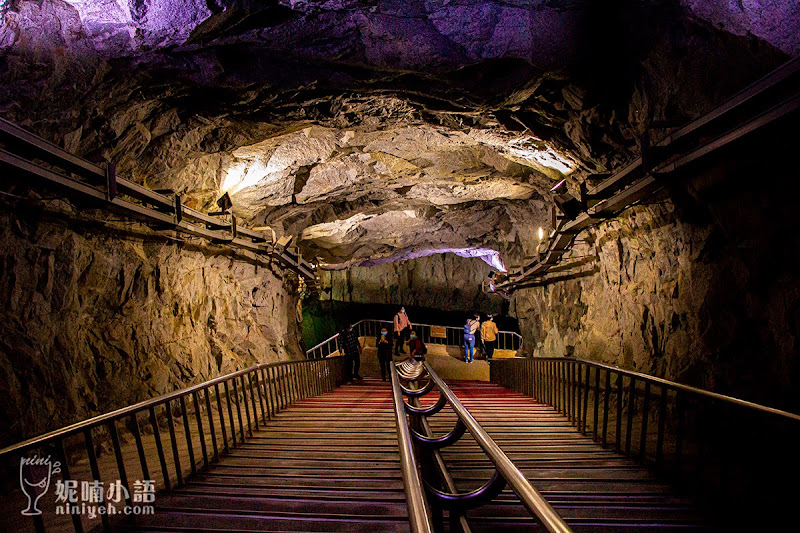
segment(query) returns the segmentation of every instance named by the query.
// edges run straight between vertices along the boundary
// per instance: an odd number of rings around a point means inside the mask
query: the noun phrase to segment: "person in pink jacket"
[[[403,306],[399,311],[394,317],[395,355],[399,355],[401,353],[406,353],[403,349],[403,343],[409,338],[411,329],[411,323]]]

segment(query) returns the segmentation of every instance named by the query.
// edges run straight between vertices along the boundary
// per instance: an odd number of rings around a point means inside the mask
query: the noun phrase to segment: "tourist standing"
[[[389,365],[392,360],[392,342],[386,327],[383,327],[376,339],[376,346],[382,380],[386,382],[389,369]]]
[[[485,347],[485,352],[487,361],[492,359],[497,342],[498,329],[496,324],[494,323],[492,314],[488,314],[486,320],[481,325],[481,334],[483,343]]]
[[[477,327],[475,324],[476,320],[473,318],[467,318],[464,327],[464,344],[465,362],[471,363],[474,359],[475,333]]]
[[[481,326],[480,317],[480,313],[475,313],[471,327],[472,332],[475,336],[475,343],[476,351],[485,354],[485,351],[483,345],[480,326]]]
[[[407,340],[410,335],[411,328],[411,324],[404,307],[402,307],[394,317],[395,355],[399,355],[401,353],[406,353],[403,349],[403,343]]]
[[[359,380],[363,378],[359,375],[360,365],[360,360],[361,348],[358,336],[352,323],[340,333],[341,347],[344,353],[345,373],[345,377],[346,381]]]

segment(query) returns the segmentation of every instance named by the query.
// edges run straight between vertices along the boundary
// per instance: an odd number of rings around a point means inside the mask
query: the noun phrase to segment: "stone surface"
[[[797,412],[800,402],[796,384],[800,376],[800,322],[799,239],[796,232],[785,230],[796,226],[795,203],[798,192],[798,174],[789,151],[797,136],[791,130],[750,140],[746,151],[728,152],[723,162],[694,172],[686,179],[691,196],[677,189],[670,196],[662,192],[661,204],[641,206],[580,236],[590,242],[574,253],[597,255],[599,272],[585,278],[514,292],[512,310],[519,319],[528,353],[543,356],[573,355],[600,361]],[[769,188],[753,181],[755,175],[774,176]],[[751,153],[772,153],[769,159],[752,158]]]
[[[346,270],[325,272],[321,275],[323,290],[320,300],[332,299],[342,302],[365,303],[381,303],[440,309],[444,311],[472,311],[500,314],[504,301],[499,295],[482,293],[481,283],[491,269],[481,259],[459,257],[453,254],[437,254],[426,257],[369,267],[354,267]]]
[[[49,217],[38,211],[19,219],[4,209],[0,226],[0,277],[0,391],[2,412],[11,414],[0,421],[0,446],[102,413],[255,364],[299,357],[298,329],[295,317],[296,296],[292,297],[288,286],[267,269],[219,255],[200,245],[170,243],[135,225],[121,225],[112,233],[73,218],[75,212],[61,212]]]
[[[735,2],[728,0],[681,0],[682,5],[686,6],[697,16],[704,19],[725,30],[740,35],[748,35],[762,39],[774,45],[790,55],[798,55],[800,51],[800,7],[797,2],[781,0],[740,0]]]
[[[512,209],[535,228],[547,224],[546,191],[566,175],[579,182],[589,172],[609,170],[630,157],[648,120],[679,120],[697,115],[783,59],[767,45],[714,31],[673,6],[640,4],[609,10],[560,2],[423,2],[219,2],[146,0],[134,2],[18,1],[3,14],[0,113],[90,158],[115,161],[120,174],[150,187],[175,189],[189,206],[208,210],[221,193],[230,191],[243,222],[295,236],[304,251],[338,268],[451,249],[491,249],[516,262],[533,253],[513,224],[490,224]],[[82,106],[63,108],[58,101],[82,101]]]

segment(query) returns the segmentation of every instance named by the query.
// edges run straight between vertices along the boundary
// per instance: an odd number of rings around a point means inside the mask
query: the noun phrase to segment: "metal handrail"
[[[419,397],[431,391],[434,385],[433,380],[429,380],[426,385],[419,389],[411,391],[401,386],[401,392],[407,396],[409,400],[405,407],[411,407],[419,412],[426,413],[431,413],[435,411],[439,403],[446,402],[446,398],[442,395],[434,408],[420,409]],[[434,448],[431,450],[433,458],[433,464],[438,472],[439,477],[449,492],[453,494],[458,492],[455,480],[446,465],[439,449]],[[457,521],[459,529],[461,533],[471,533],[472,531],[468,521],[468,515],[466,510],[460,512],[451,509],[450,514],[451,523]],[[430,439],[434,438],[434,434],[426,416],[422,416],[418,418],[424,437]]]
[[[409,521],[412,533],[424,533],[433,531],[431,511],[423,489],[418,467],[413,451],[413,446],[406,416],[403,406],[404,404],[399,379],[395,365],[390,365],[394,405],[401,465],[409,517]]]
[[[338,332],[336,334],[323,341],[311,348],[307,350],[306,351],[306,352],[307,357],[309,353],[319,348],[335,339],[336,339],[340,336]]]
[[[338,333],[324,340],[306,351],[306,357],[310,359],[322,358],[326,357],[335,351],[329,349],[328,353],[324,353],[323,347],[336,340],[339,336]],[[392,326],[394,322],[387,320],[363,319],[353,324],[358,329],[359,333],[373,334],[367,326],[371,324],[379,324],[388,326]],[[412,328],[420,328],[443,327],[454,332],[453,339],[458,339],[463,333],[462,327],[446,326],[438,326],[430,324],[418,323],[412,323]],[[523,338],[519,333],[510,331],[498,331],[498,339],[506,336],[513,339],[511,345],[515,341],[518,343],[516,349],[517,351],[521,350],[523,343]],[[374,327],[375,336],[380,328]],[[423,342],[431,343],[431,339],[426,340],[423,338]],[[314,353],[319,350],[320,352],[319,357]],[[457,344],[452,344],[454,347],[460,345],[462,341]],[[435,343],[437,344],[448,344],[446,343]],[[358,335],[361,336],[370,336],[368,335]],[[500,350],[505,348],[498,347]]]
[[[247,374],[257,370],[274,367],[305,363],[305,361],[290,361],[286,362],[268,363],[256,365],[218,377],[200,384],[166,394],[84,420],[4,448],[0,449],[0,458],[6,454],[24,451],[31,448],[43,445],[54,439],[70,437],[84,431],[86,429],[92,429],[114,420],[154,407],[159,406],[176,399]]]
[[[795,448],[800,440],[800,415],[737,398],[606,364],[572,357],[537,357],[500,360],[490,368],[492,382],[551,406],[584,435],[599,443],[644,465],[653,466],[655,471],[709,505],[716,520],[724,521],[733,516],[741,523],[751,520],[761,525],[765,513],[753,502],[779,509],[791,509],[778,503],[786,494],[775,478],[782,475],[790,483],[800,470]]]
[[[70,437],[82,435],[85,455],[91,468],[91,479],[100,482],[104,474],[100,471],[95,443],[95,430],[105,437],[110,437],[116,463],[116,471],[130,506],[130,486],[127,475],[131,466],[123,453],[117,423],[127,424],[135,442],[143,479],[152,479],[155,489],[171,489],[174,479],[178,486],[183,485],[185,476],[197,474],[198,464],[205,468],[235,447],[244,443],[247,435],[251,436],[282,410],[295,401],[331,390],[343,382],[343,365],[340,359],[308,360],[258,364],[211,380],[85,420],[4,448],[0,452],[0,458],[8,459],[12,455],[24,456],[33,452],[55,453],[56,460],[62,465],[61,474],[64,484],[71,480],[66,441]],[[157,454],[149,453],[143,442],[148,433],[141,430],[140,415],[144,415],[150,426]],[[34,528],[40,532],[45,530],[43,515],[33,515]],[[76,532],[82,533],[84,529],[80,516],[74,513],[71,518]],[[111,531],[111,524],[108,514],[101,514],[103,531]],[[188,458],[180,453],[178,440],[184,438]],[[156,487],[155,475],[159,471],[163,485]],[[187,459],[191,473],[187,474],[185,468]],[[167,460],[171,453],[172,462],[171,470]],[[184,435],[178,435],[182,421]],[[168,438],[161,435],[168,428]]]
[[[796,85],[797,75],[800,70],[800,57],[795,57],[701,116],[679,128],[651,146],[648,129],[642,144],[642,155],[627,164],[580,197],[583,212],[573,219],[564,218],[556,227],[543,252],[534,263],[525,265],[502,282],[497,284],[498,289],[524,288],[526,278],[545,276],[560,261],[581,231],[638,202],[663,186],[663,176],[748,134],[800,109],[800,99]],[[780,103],[773,105],[773,99],[758,98],[769,92],[778,93]],[[724,126],[731,117],[737,121],[730,131]],[[790,94],[786,96],[780,95],[780,90],[787,86]],[[693,148],[686,148],[688,139],[695,139]],[[597,204],[589,206],[591,200],[598,200]],[[743,111],[748,115],[738,117]]]
[[[730,404],[755,410],[761,412],[783,417],[787,419],[800,422],[800,415],[779,409],[766,406],[745,400],[672,381],[634,371],[628,370],[615,366],[574,357],[536,357],[535,360],[548,361],[574,361],[594,367],[599,368],[650,383],[690,393],[699,396],[721,401]]]
[[[572,531],[563,519],[534,487],[462,404],[446,383],[438,376],[429,363],[423,362],[424,368],[439,390],[446,398],[453,410],[508,484],[517,495],[528,510],[539,519],[544,527],[551,533],[567,533]]]

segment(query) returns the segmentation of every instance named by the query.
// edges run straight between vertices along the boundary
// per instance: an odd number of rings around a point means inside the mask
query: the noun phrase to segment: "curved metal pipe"
[[[399,375],[402,379],[409,380],[415,380],[419,378],[425,370],[424,366],[420,361],[405,361],[397,365],[396,366]]]
[[[447,399],[445,395],[440,390],[440,396],[437,402],[433,405],[429,407],[425,408],[420,408],[412,406],[407,403],[404,403],[406,412],[410,414],[419,416],[423,416],[427,417],[437,413],[447,404]]]
[[[439,450],[432,450],[431,455],[433,459],[433,464],[436,468],[443,484],[442,488],[452,493],[457,493],[458,489],[454,479],[446,466]],[[468,521],[467,511],[460,512],[456,511],[450,512],[451,530],[463,533],[472,533],[472,529]],[[423,417],[419,420],[422,432],[426,436],[433,436],[433,432],[427,419]],[[418,399],[411,398],[412,407],[418,405]]]
[[[436,500],[436,503],[449,510],[465,511],[482,505],[491,501],[500,494],[507,484],[506,480],[496,468],[493,475],[484,485],[470,492],[454,494],[456,493],[445,492],[435,488],[426,481],[423,480],[427,493]]]
[[[422,489],[422,484],[416,460],[413,451],[413,446],[406,417],[400,407],[400,403],[405,403],[399,388],[399,378],[395,368],[390,368],[396,425],[403,480],[409,517],[409,521],[412,533],[429,533],[433,531],[430,507]]]
[[[423,388],[414,390],[405,388],[402,384],[400,386],[402,393],[406,396],[410,398],[423,396],[429,393],[433,389],[434,385],[433,380],[429,380]]]
[[[464,434],[467,428],[463,421],[458,419],[455,426],[449,433],[440,437],[428,437],[418,433],[415,429],[410,429],[411,436],[412,436],[416,443],[435,449],[439,449],[453,444],[459,440]]]
[[[428,363],[423,363],[430,377],[435,383],[438,389],[445,394],[451,407],[461,421],[466,425],[475,441],[483,450],[527,509],[541,520],[542,525],[549,533],[567,533],[572,531],[563,519],[531,484],[528,480],[485,431]],[[416,435],[412,431],[412,436],[417,439]]]

